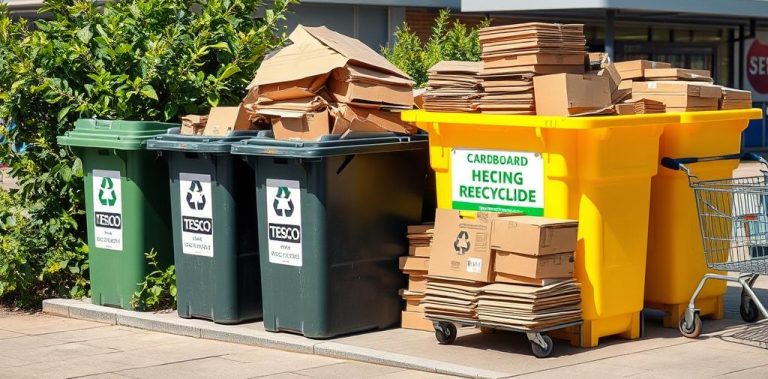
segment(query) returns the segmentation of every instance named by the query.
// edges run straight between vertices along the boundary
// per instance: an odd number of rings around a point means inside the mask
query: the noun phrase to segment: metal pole
[[[614,54],[615,56],[614,47],[615,23],[615,10],[611,9],[607,9],[605,17],[605,31],[604,50],[611,60],[611,61],[615,61]]]
[[[744,42],[745,30],[744,25],[739,25],[738,53],[738,57],[739,67],[738,71],[739,75],[738,81],[740,89],[744,89],[744,74],[745,64],[744,60],[745,56],[745,40]]]

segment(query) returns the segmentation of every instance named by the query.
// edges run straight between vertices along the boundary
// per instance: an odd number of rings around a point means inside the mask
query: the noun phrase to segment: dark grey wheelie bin
[[[265,329],[269,331],[291,331],[312,338],[327,338],[366,330],[386,328],[398,323],[402,304],[398,292],[404,285],[404,278],[398,268],[398,256],[407,255],[406,225],[420,223],[428,164],[428,148],[426,136],[388,136],[342,139],[335,136],[327,136],[316,142],[279,141],[267,138],[253,138],[232,145],[232,153],[246,156],[255,173],[261,264],[262,295]]]

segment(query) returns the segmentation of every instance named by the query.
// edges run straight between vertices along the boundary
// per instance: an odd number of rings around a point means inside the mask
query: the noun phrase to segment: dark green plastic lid
[[[180,128],[172,128],[167,130],[166,134],[157,136],[147,141],[147,150],[175,151],[182,151],[206,153],[230,153],[231,145],[245,139],[264,136],[272,132],[264,131],[249,130],[241,131],[231,131],[228,135],[220,137],[210,136],[186,135],[180,135]]]
[[[143,148],[145,141],[159,135],[165,134],[169,128],[179,127],[179,124],[147,121],[136,121],[89,119],[80,119],[75,122],[75,128],[64,135],[57,138],[58,143],[65,146],[79,147],[106,148],[125,150],[138,150]]]
[[[343,139],[335,135],[322,136],[318,141],[292,141],[278,140],[268,137],[259,137],[247,139],[232,145],[232,154],[272,156],[299,158],[317,158],[331,156],[357,154],[380,153],[411,150],[428,149],[428,136],[424,134],[409,136],[403,136],[388,134],[362,134],[353,136],[347,136]]]

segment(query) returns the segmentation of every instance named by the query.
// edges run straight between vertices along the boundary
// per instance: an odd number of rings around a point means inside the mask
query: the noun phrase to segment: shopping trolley
[[[670,158],[663,158],[661,163],[665,168],[684,171],[688,176],[690,186],[694,193],[698,214],[704,254],[707,268],[726,272],[725,274],[707,273],[703,276],[692,296],[688,306],[679,323],[679,330],[685,337],[696,338],[701,334],[702,326],[699,310],[695,308],[695,300],[708,279],[738,282],[742,287],[740,310],[741,317],[746,322],[756,322],[760,315],[768,320],[768,313],[751,288],[760,274],[768,274],[768,161],[755,154],[747,153],[711,157],[674,159]],[[732,159],[758,160],[765,168],[759,176],[713,180],[700,180],[686,164]],[[727,275],[727,272],[739,273],[736,277]]]

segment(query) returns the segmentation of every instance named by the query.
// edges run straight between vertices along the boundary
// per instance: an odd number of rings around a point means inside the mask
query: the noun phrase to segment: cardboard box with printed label
[[[573,277],[574,263],[574,253],[571,252],[536,256],[499,251],[495,251],[494,264],[494,272],[537,279],[569,278]]]
[[[533,78],[536,109],[536,115],[567,116],[594,111],[612,106],[610,79],[605,76],[569,74],[555,74],[553,75],[537,76]]]
[[[434,239],[429,264],[429,275],[488,283],[491,279],[492,271],[492,254],[490,244],[491,222],[499,215],[494,213],[478,212],[475,217],[464,217],[458,210],[438,209],[436,213]]]
[[[528,216],[503,216],[493,220],[491,239],[491,248],[498,250],[536,256],[541,255],[555,254],[575,251],[577,243],[578,221]]]
[[[237,130],[247,130],[251,129],[250,116],[244,107],[242,105],[235,107],[215,107],[211,108],[205,127],[203,131],[203,135],[212,136],[225,136],[231,132]]]

